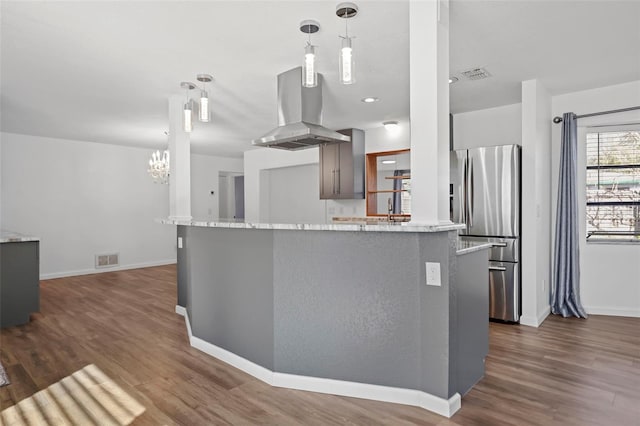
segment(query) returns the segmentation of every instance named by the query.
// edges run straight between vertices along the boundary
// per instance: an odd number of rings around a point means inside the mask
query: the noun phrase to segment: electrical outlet
[[[440,262],[426,262],[426,285],[431,286],[441,286]]]
[[[183,248],[183,241],[182,237],[178,237],[178,242],[177,240],[178,248],[181,249]]]

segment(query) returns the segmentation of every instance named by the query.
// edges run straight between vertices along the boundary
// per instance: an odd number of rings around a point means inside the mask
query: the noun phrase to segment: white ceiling
[[[312,36],[313,45],[318,45],[318,68],[325,78],[324,125],[335,129],[353,127],[366,129],[379,126],[386,120],[408,121],[408,1],[359,1],[360,13],[349,21],[349,32],[357,37],[354,42],[358,82],[351,87],[337,84],[338,35],[344,32],[344,21],[334,15],[337,1],[293,1],[33,2],[1,0],[1,131],[159,149],[166,146],[167,97],[185,93],[178,88],[181,81],[194,81],[198,73],[211,73],[216,81],[208,85],[213,110],[212,123],[197,124],[191,138],[193,152],[235,157],[251,147],[250,141],[276,126],[276,74],[300,65],[307,36],[297,29],[301,20],[314,19],[321,23],[321,31]],[[451,74],[475,67],[485,67],[493,77],[475,82],[461,80],[451,86],[451,109],[453,113],[520,102],[520,81],[539,78],[552,95],[640,79],[640,1],[475,1],[451,0]],[[379,96],[381,102],[370,104],[359,102],[364,96]]]

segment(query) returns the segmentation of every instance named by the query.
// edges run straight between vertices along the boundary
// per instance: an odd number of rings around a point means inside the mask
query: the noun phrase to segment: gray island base
[[[27,324],[30,320],[30,315],[40,311],[39,277],[39,238],[5,230],[0,230],[0,327],[4,328]]]
[[[178,304],[176,311],[185,315],[191,345],[274,386],[371,399],[418,406],[448,417],[460,409],[461,397],[484,375],[484,359],[488,350],[488,253],[485,246],[465,248],[458,253],[456,227],[429,227],[429,231],[410,231],[410,227],[386,228],[379,232],[372,226],[346,231],[332,224],[330,230],[312,230],[307,228],[281,229],[277,227],[228,226],[167,220],[163,222],[178,225]],[[427,286],[425,262],[438,262],[441,269],[441,286]],[[462,262],[465,268],[464,273],[457,273]]]

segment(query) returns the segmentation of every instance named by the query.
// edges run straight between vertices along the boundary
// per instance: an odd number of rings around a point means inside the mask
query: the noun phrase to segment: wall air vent
[[[491,75],[486,69],[482,68],[476,68],[468,70],[467,70],[460,73],[464,77],[469,80],[479,80],[491,77]]]
[[[95,255],[95,268],[102,268],[116,266],[119,264],[119,253],[112,253],[110,254],[99,254]]]

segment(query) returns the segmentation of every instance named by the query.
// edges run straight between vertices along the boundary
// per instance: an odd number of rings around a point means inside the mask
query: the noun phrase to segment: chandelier
[[[169,175],[170,159],[168,150],[163,151],[162,156],[159,150],[152,153],[151,159],[149,161],[149,166],[148,171],[149,175],[154,179],[154,183],[167,184],[169,183]]]

